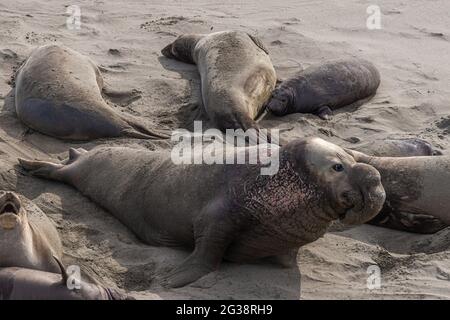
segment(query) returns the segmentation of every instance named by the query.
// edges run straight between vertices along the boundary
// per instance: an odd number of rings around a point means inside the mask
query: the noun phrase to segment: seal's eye
[[[340,172],[344,171],[344,166],[341,164],[334,164],[332,168],[334,168],[332,169],[338,172]]]

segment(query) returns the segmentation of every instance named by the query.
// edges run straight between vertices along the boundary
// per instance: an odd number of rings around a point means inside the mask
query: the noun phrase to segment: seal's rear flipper
[[[128,117],[123,119],[130,125],[130,128],[125,128],[122,132],[123,135],[135,138],[144,139],[151,139],[155,140],[160,139],[167,139],[170,137],[169,132],[165,132],[164,130],[158,130],[150,129],[145,126],[141,124],[136,120],[132,119]]]
[[[59,180],[57,174],[58,170],[64,167],[64,165],[43,161],[36,161],[19,158],[18,160],[22,168],[27,171],[36,176],[48,179],[52,179]]]
[[[62,278],[62,283],[63,285],[67,285],[67,281],[69,277],[67,273],[66,269],[61,261],[54,255],[53,256],[54,259],[58,265],[59,266]]]

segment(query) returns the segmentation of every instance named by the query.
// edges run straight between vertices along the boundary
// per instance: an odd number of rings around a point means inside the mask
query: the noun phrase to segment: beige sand
[[[80,146],[88,149],[101,144],[133,146],[139,148],[155,148],[150,142],[131,139],[106,140],[87,143],[65,143],[27,130],[15,117],[9,82],[14,70],[36,46],[55,42],[62,43],[89,56],[103,67],[106,83],[114,88],[140,90],[141,99],[133,101],[119,101],[118,109],[172,128],[187,127],[197,112],[200,101],[199,78],[196,67],[162,58],[159,51],[178,34],[186,32],[206,32],[234,29],[247,31],[259,36],[268,47],[280,78],[288,77],[301,68],[332,58],[359,56],[372,61],[381,71],[382,83],[375,98],[359,108],[347,108],[339,111],[332,121],[326,122],[312,115],[292,115],[282,118],[271,117],[263,121],[264,126],[291,129],[283,134],[286,139],[316,135],[343,146],[355,147],[386,138],[420,137],[428,140],[448,154],[450,145],[450,71],[448,53],[450,49],[449,18],[450,3],[445,0],[430,1],[377,0],[382,9],[382,30],[367,30],[366,23],[368,2],[355,0],[337,1],[312,1],[294,0],[272,1],[154,1],[146,0],[124,1],[73,1],[81,6],[82,22],[80,31],[66,28],[66,2],[55,0],[2,0],[0,6],[0,188],[15,190],[30,198],[55,221],[63,239],[66,263],[78,263],[90,274],[105,284],[127,289],[139,298],[155,299],[192,298],[309,299],[450,298],[450,227],[434,235],[422,236],[398,232],[365,225],[348,231],[332,233],[300,250],[298,268],[287,270],[271,265],[240,265],[225,263],[219,271],[185,288],[170,290],[159,288],[154,278],[182,260],[188,253],[172,249],[150,247],[140,243],[116,220],[68,186],[29,177],[16,168],[16,157],[58,159],[65,157],[68,146]],[[381,268],[381,289],[368,290],[366,267],[375,264]]]

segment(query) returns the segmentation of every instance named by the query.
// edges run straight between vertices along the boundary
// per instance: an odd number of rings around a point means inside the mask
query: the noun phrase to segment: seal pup
[[[346,106],[375,95],[377,89],[380,83],[380,74],[373,64],[366,60],[350,58],[330,61],[323,64],[314,65],[300,72],[293,77],[283,82],[273,91],[272,96],[267,104],[267,108],[276,116],[281,116],[293,113],[311,113],[316,115],[325,120],[329,120],[332,116],[333,110]]]
[[[101,138],[125,136],[136,138],[147,139],[168,138],[163,133],[147,128],[131,116],[116,111],[107,104],[102,96],[103,80],[99,70],[91,59],[67,47],[52,44],[43,46],[34,50],[31,55],[19,70],[16,77],[15,100],[16,111],[19,119],[30,128],[47,135],[66,140],[91,140]]]
[[[0,191],[0,267],[18,267],[53,272],[59,272],[59,267],[54,258],[55,257],[62,258],[62,244],[55,226],[45,214],[28,200],[10,191]]]
[[[420,233],[434,233],[450,225],[450,214],[448,209],[450,204],[450,157],[446,156],[387,157],[374,157],[355,151],[350,151],[356,160],[373,166],[380,172],[383,185],[386,191],[386,202],[381,212],[371,223],[405,231]]]
[[[134,300],[133,298],[116,290],[105,287],[80,280],[79,289],[69,289],[68,284],[69,277],[63,265],[56,259],[61,268],[59,273],[53,273],[42,271],[23,268],[12,267],[0,269],[0,300]]]
[[[276,84],[276,74],[267,50],[259,39],[244,32],[236,31],[225,31],[208,34],[195,34],[183,35],[160,51],[165,57],[197,65],[201,79],[201,89],[203,104],[207,114],[217,128],[223,131],[227,129],[241,129],[245,131],[251,128],[259,129],[255,120],[263,113],[263,106],[270,96]]]
[[[21,166],[35,176],[64,182],[73,186],[90,199],[105,208],[129,228],[144,242],[151,245],[182,246],[193,249],[192,254],[165,278],[165,285],[173,287],[184,286],[217,269],[222,259],[238,262],[248,262],[267,257],[290,255],[290,250],[294,250],[323,236],[332,221],[340,219],[345,223],[355,225],[364,223],[376,215],[383,206],[385,196],[378,171],[369,165],[358,163],[340,147],[318,138],[310,138],[293,141],[278,149],[279,170],[274,175],[261,175],[262,164],[174,164],[168,151],[153,152],[145,150],[122,147],[100,147],[90,151],[70,149],[69,159],[65,164],[19,159]],[[247,158],[260,145],[235,150],[235,157],[241,151]]]

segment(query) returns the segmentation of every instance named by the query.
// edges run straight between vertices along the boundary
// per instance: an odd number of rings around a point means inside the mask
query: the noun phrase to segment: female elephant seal
[[[259,39],[244,32],[234,31],[224,31],[206,35],[194,34],[181,36],[162,50],[162,54],[166,57],[197,65],[201,79],[202,100],[207,114],[217,128],[223,131],[227,129],[243,129],[258,128],[255,119],[261,114],[263,106],[268,99],[276,83],[276,75],[267,50]]]
[[[356,151],[351,151],[356,160],[372,165],[379,170],[386,193],[386,202],[384,208],[372,223],[406,231],[421,233],[433,233],[450,225],[450,215],[449,211],[450,199],[450,157],[446,156],[389,157],[372,157]]]
[[[66,47],[55,45],[46,45],[36,49],[19,70],[16,79],[15,97],[16,111],[19,118],[25,125],[39,132],[58,138],[70,140],[90,140],[100,138],[126,136],[145,139],[166,138],[164,135],[153,130],[146,128],[130,116],[118,113],[107,104],[102,97],[103,79],[96,65],[87,57]]]
[[[281,116],[293,113],[313,113],[325,120],[330,118],[333,110],[340,108],[370,97],[374,95],[380,83],[380,76],[378,71],[373,64],[365,60],[359,59],[341,59],[310,67],[302,71],[292,78],[281,83],[277,89],[275,89],[270,100],[267,105],[268,109],[277,116]]]
[[[28,200],[20,197],[12,192],[0,191],[0,267],[19,267],[52,272],[59,272],[59,267],[54,258],[54,256],[61,258],[62,254],[62,245],[57,230],[53,224],[45,214]]]
[[[177,287],[185,285],[216,269],[223,258],[241,263],[261,258],[289,254],[290,250],[316,240],[324,234],[332,221],[340,219],[350,224],[362,224],[377,214],[383,205],[385,196],[378,171],[369,165],[358,163],[341,148],[317,138],[290,142],[279,149],[279,171],[272,175],[260,175],[262,164],[214,164],[174,164],[168,151],[156,152],[120,147],[103,147],[88,151],[71,149],[69,159],[65,165],[39,161],[19,160],[23,168],[40,177],[64,182],[73,186],[95,202],[108,210],[128,227],[144,242],[153,245],[186,246],[194,249],[192,254],[166,278],[168,286]],[[254,147],[238,150],[248,155],[254,151]]]
[[[69,277],[59,260],[56,260],[61,267],[60,273],[52,273],[30,269],[13,267],[0,269],[0,300],[132,300],[132,298],[116,290],[105,287],[80,280],[79,289],[69,289],[68,284]]]

